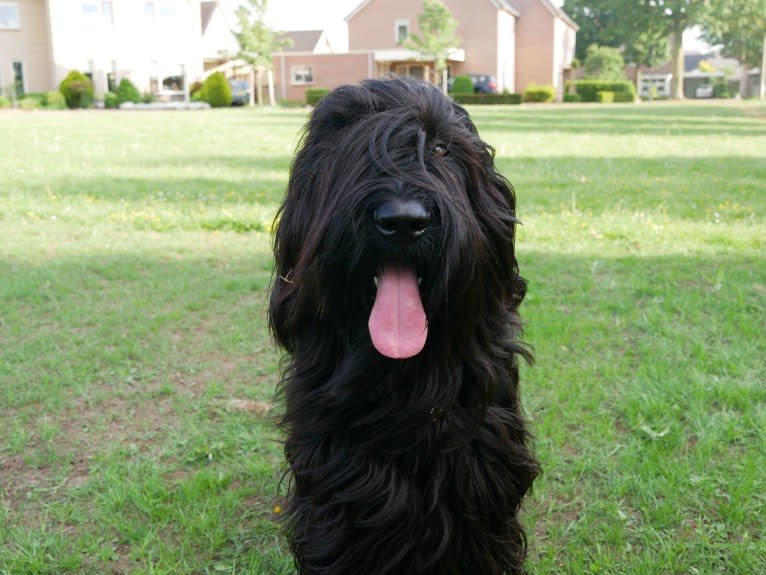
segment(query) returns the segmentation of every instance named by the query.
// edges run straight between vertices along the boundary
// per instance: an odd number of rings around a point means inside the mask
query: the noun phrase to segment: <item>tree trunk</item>
[[[448,70],[445,66],[445,68],[443,68],[441,72],[442,80],[442,90],[445,95],[448,93]]]
[[[683,26],[675,26],[672,35],[672,67],[671,96],[673,99],[680,100],[684,99],[683,85],[684,73],[684,58],[682,41],[683,31]]]
[[[764,38],[762,54],[762,60],[760,78],[759,98],[762,101],[766,100],[766,35],[764,35]]]
[[[269,105],[273,108],[276,104],[275,94],[274,87],[274,80],[273,71],[270,67],[267,70],[267,76],[269,99]]]
[[[740,81],[739,88],[739,94],[741,99],[747,98],[748,79],[749,73],[749,66],[745,62],[744,56],[740,61],[741,65]]]
[[[253,65],[250,65],[249,72],[249,105],[254,107],[255,101],[255,69]]]
[[[263,106],[262,83],[262,75],[261,70],[259,67],[256,73],[257,82],[256,93],[258,106]]]

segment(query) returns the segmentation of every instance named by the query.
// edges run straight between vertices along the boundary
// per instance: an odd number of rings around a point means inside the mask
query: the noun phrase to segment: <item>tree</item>
[[[423,57],[433,60],[436,76],[441,76],[442,91],[447,92],[447,61],[450,51],[458,47],[461,41],[456,32],[458,23],[444,3],[440,0],[423,0],[423,11],[417,17],[420,35],[413,34],[402,44],[407,48],[418,51]]]
[[[607,47],[618,48],[626,44],[624,11],[619,0],[565,0],[562,8],[578,26],[576,49],[575,56],[581,61],[586,60],[588,48],[594,44]]]
[[[703,38],[712,45],[722,44],[725,55],[738,59],[743,68],[740,80],[740,96],[746,97],[748,68],[761,66],[761,85],[760,96],[762,100],[766,97],[764,85],[764,76],[766,76],[766,26],[766,0],[710,0],[710,9],[703,22]]]
[[[247,0],[248,5],[240,5],[235,12],[239,28],[239,32],[233,32],[240,46],[240,53],[236,56],[246,61],[257,71],[257,91],[252,73],[250,80],[250,103],[253,104],[253,94],[257,93],[258,104],[262,106],[262,87],[261,68],[267,71],[270,105],[275,105],[274,94],[272,54],[286,46],[291,45],[291,40],[281,37],[280,33],[269,28],[265,21],[265,17],[268,6],[268,0]]]
[[[671,41],[672,76],[671,85],[671,97],[675,99],[683,99],[684,57],[682,43],[683,33],[686,29],[702,23],[708,0],[636,0],[632,2],[628,0],[628,9],[626,16],[634,18],[637,24],[643,27],[653,35],[670,37]]]
[[[606,81],[616,81],[625,80],[624,63],[623,56],[617,48],[599,46],[594,44],[588,47],[586,58],[583,66],[586,79],[596,79]]]

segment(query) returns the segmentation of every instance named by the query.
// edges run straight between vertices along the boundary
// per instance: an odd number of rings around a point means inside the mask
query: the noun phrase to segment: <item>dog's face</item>
[[[467,113],[431,85],[413,80],[390,78],[339,88],[324,98],[313,112],[292,167],[288,192],[279,214],[275,243],[277,270],[270,311],[271,327],[281,345],[292,352],[306,330],[324,329],[335,333],[339,343],[372,344],[381,355],[399,360],[414,357],[430,347],[460,344],[466,326],[479,319],[513,312],[524,295],[524,281],[518,276],[514,252],[514,195],[509,183],[494,169],[492,149],[480,139]]]

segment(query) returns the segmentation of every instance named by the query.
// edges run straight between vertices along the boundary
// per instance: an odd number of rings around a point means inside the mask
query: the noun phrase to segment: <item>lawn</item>
[[[269,230],[306,112],[239,109],[201,112],[0,112],[0,574],[293,574],[292,564],[275,521],[280,512],[281,441],[271,419],[280,358],[267,333],[264,311],[272,265]],[[497,149],[496,164],[515,185],[522,226],[518,235],[519,266],[531,284],[522,311],[537,363],[523,369],[523,396],[545,472],[525,508],[532,574],[766,574],[766,107],[756,104],[662,104],[644,105],[471,108],[481,135]]]

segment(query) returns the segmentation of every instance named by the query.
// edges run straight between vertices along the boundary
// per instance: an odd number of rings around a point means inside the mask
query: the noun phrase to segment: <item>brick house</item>
[[[115,86],[123,78],[129,78],[140,90],[162,98],[183,98],[185,84],[201,76],[207,63],[221,58],[220,50],[235,45],[221,8],[216,1],[186,0],[3,0],[0,4],[0,88],[10,89],[18,94],[55,90],[69,71],[78,70],[91,76],[97,97]]]
[[[549,0],[445,0],[446,5],[459,23],[457,32],[462,42],[451,51],[448,61],[450,76],[470,73],[493,75],[499,91],[522,92],[531,83],[552,85],[560,100],[571,69],[574,54],[577,26],[564,12]],[[410,35],[419,33],[417,18],[422,9],[421,0],[364,0],[345,18],[348,25],[348,52],[318,54],[308,51],[284,50],[273,57],[278,96],[290,100],[303,100],[308,87],[334,88],[343,83],[352,83],[368,77],[379,77],[389,73],[413,76],[430,81],[434,80],[433,62],[424,59],[418,53],[403,47],[402,43]]]

